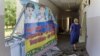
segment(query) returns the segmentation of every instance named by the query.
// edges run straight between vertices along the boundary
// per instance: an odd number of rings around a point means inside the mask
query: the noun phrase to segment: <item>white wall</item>
[[[87,50],[89,54],[89,56],[100,56],[100,0],[91,0],[91,4],[88,9],[87,12],[87,36],[88,34],[87,43]]]
[[[0,15],[4,15],[4,12],[3,14],[4,10],[4,0],[0,0]]]
[[[11,56],[10,53],[10,48],[9,47],[5,47],[5,43],[4,34],[4,0],[0,0],[0,56]]]
[[[90,4],[88,11],[87,9],[88,12],[87,13],[88,15],[87,16],[88,18],[93,17],[100,16],[100,0],[91,0],[91,6]]]

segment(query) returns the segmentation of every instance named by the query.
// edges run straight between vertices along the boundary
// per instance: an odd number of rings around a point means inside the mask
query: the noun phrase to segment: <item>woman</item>
[[[70,41],[73,46],[73,51],[77,51],[76,47],[77,47],[76,43],[77,44],[79,40],[80,30],[81,27],[78,21],[79,20],[75,18],[74,21],[74,22],[75,23],[71,24],[70,31]]]

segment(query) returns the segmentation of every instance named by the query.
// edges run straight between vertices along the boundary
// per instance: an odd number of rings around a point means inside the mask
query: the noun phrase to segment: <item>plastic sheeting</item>
[[[36,2],[30,2],[26,4],[26,7],[24,15],[25,15],[24,28],[24,38],[26,39],[25,42],[25,46],[26,56],[30,56],[34,55],[39,52],[45,50],[43,49],[47,48],[56,42],[56,29],[57,25],[55,19],[55,18],[52,13],[50,9],[47,7],[43,5],[35,3]]]

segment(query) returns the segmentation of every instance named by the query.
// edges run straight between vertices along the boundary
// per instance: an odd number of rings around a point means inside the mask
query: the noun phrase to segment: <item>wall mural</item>
[[[28,4],[27,2],[26,8],[24,13],[25,17],[24,26],[24,36],[26,40],[25,42],[25,46],[26,56],[31,56],[36,53],[40,51],[41,51],[55,42],[56,42],[56,30],[57,26],[56,28],[57,25],[54,17],[50,9],[47,7],[43,5],[38,4],[33,2],[29,2]]]

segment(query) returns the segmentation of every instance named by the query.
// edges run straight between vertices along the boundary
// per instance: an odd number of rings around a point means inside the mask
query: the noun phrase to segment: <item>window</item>
[[[5,17],[4,15],[5,19],[5,28],[4,26],[5,32],[5,36],[7,39],[7,36],[10,36],[16,23],[16,1],[14,0],[5,0]]]

